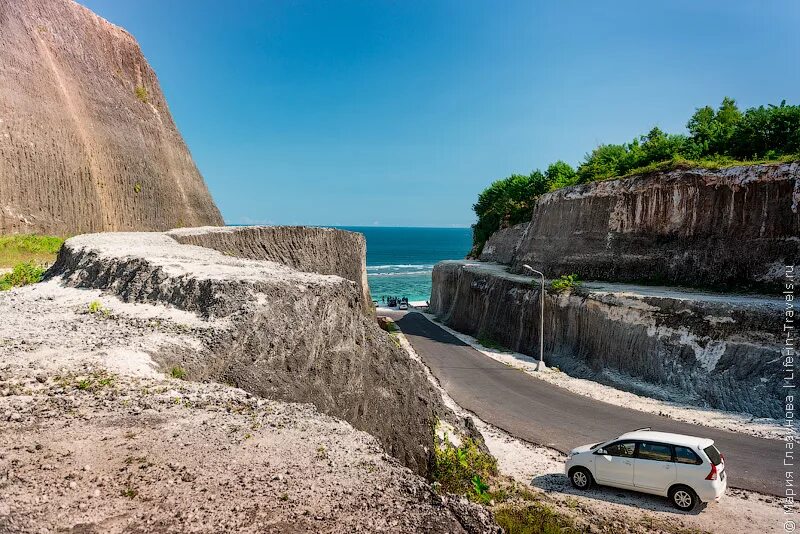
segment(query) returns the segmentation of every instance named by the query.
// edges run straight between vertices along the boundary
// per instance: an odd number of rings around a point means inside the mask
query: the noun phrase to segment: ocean
[[[429,301],[431,292],[431,275],[434,264],[444,259],[463,259],[470,250],[472,243],[471,228],[427,228],[405,227],[346,227],[342,229],[363,233],[367,242],[367,264],[368,280],[373,300],[380,302],[382,296],[406,297],[411,301]]]

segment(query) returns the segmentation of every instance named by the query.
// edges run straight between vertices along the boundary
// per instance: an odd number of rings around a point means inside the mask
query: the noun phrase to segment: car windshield
[[[712,464],[716,466],[722,463],[721,455],[717,448],[712,444],[704,449],[705,454],[707,455]]]

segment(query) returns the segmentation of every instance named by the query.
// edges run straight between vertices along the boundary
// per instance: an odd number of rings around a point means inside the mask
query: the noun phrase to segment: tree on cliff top
[[[675,164],[702,166],[714,166],[759,160],[800,159],[800,106],[782,104],[749,108],[744,112],[740,111],[734,99],[726,97],[716,110],[710,106],[699,107],[687,122],[688,135],[667,133],[656,127],[628,143],[618,144],[602,144],[587,154],[576,170],[563,161],[554,162],[543,172],[536,170],[528,175],[514,175],[494,182],[479,195],[478,201],[473,207],[478,219],[473,226],[473,247],[470,256],[477,257],[491,234],[500,229],[529,220],[538,197],[545,192],[576,184],[604,180],[656,169]]]

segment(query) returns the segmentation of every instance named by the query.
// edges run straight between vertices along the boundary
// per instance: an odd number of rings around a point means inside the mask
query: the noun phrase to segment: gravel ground
[[[191,382],[166,377],[158,365],[159,355],[169,351],[202,351],[204,339],[226,325],[162,306],[125,303],[96,291],[65,288],[54,281],[0,293],[0,505],[0,532],[37,533],[61,531],[84,532],[465,532],[490,532],[494,529],[489,512],[459,500],[436,495],[427,482],[384,452],[375,438],[338,419],[321,414],[311,405],[265,400],[224,384]]]

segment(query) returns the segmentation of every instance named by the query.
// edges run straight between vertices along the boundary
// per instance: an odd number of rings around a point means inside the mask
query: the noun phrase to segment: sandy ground
[[[546,373],[535,372],[536,360],[525,354],[488,348],[483,346],[473,337],[456,331],[434,320],[435,315],[423,313],[424,316],[459,339],[487,356],[507,365],[523,370],[536,379],[543,380],[580,395],[612,404],[667,417],[694,424],[771,439],[784,439],[786,430],[775,419],[755,418],[751,415],[706,408],[700,408],[689,405],[655,399],[620,390],[589,380],[572,377],[564,373],[550,368]]]
[[[428,377],[441,392],[446,405],[461,415],[471,417],[482,434],[490,451],[497,459],[501,473],[549,496],[561,511],[575,517],[578,522],[588,526],[602,524],[618,532],[695,532],[730,533],[783,532],[783,511],[777,499],[752,492],[729,489],[720,502],[701,507],[689,514],[674,509],[665,498],[605,487],[596,487],[584,492],[573,489],[563,472],[565,456],[557,451],[520,440],[485,422],[458,406],[441,386],[429,370]],[[405,337],[399,334],[400,343],[414,359],[421,360]]]

